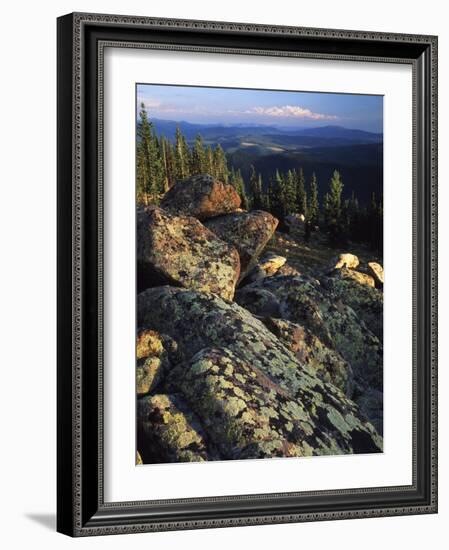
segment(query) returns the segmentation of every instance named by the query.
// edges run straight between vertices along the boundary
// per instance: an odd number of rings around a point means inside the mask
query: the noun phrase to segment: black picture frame
[[[77,13],[60,17],[57,22],[58,36],[57,76],[58,84],[58,204],[58,297],[58,405],[57,530],[70,536],[79,536],[276,523],[429,513],[437,512],[437,85],[437,36],[428,36],[171,19]],[[223,497],[115,503],[105,503],[103,497],[102,405],[103,401],[102,370],[102,238],[102,123],[98,110],[102,99],[102,48],[105,43],[126,46],[157,44],[169,49],[199,49],[259,55],[294,55],[314,58],[406,63],[413,67],[413,278],[413,483],[409,486]]]

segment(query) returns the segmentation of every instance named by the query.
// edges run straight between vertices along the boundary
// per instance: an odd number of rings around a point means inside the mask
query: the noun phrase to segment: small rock
[[[260,259],[258,264],[269,276],[274,275],[286,262],[288,258],[269,252]]]
[[[345,267],[352,269],[356,269],[359,264],[359,260],[358,257],[350,253],[344,253],[333,259],[329,266],[328,271]]]
[[[260,259],[257,265],[255,265],[244,279],[240,285],[243,286],[262,279],[268,276],[275,275],[279,270],[286,262],[286,258],[272,253],[267,253]]]
[[[178,214],[183,214],[195,217],[200,220],[204,220],[219,215],[233,212],[239,208],[241,204],[241,200],[236,190],[232,185],[223,183],[206,174],[202,174],[189,177],[178,182],[170,188],[162,199],[161,206],[173,213]]]
[[[296,276],[300,276],[301,274],[298,270],[287,263],[286,263],[281,267],[280,267],[276,274],[277,275],[279,276],[284,275]]]
[[[383,288],[384,282],[384,272],[383,268],[379,263],[375,262],[368,262],[368,267],[370,271],[374,278],[376,285],[377,288]]]
[[[351,279],[360,284],[368,286],[374,288],[375,286],[375,281],[372,276],[362,272],[347,268],[348,267],[342,267],[341,269],[337,269],[332,272],[330,276],[335,276],[344,279]]]
[[[233,297],[236,283],[240,273],[240,262],[238,253],[235,248],[217,237],[217,235],[205,227],[195,218],[183,216],[174,216],[159,208],[152,208],[139,211],[137,217],[137,269],[138,291],[163,284],[170,284],[217,294],[230,301]]]

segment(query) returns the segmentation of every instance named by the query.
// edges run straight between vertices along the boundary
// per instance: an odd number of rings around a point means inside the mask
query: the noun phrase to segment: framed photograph
[[[58,18],[58,532],[78,536],[430,513],[437,512],[437,231],[437,37],[79,13]]]

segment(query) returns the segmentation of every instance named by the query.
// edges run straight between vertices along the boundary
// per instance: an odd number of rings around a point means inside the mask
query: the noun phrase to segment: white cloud
[[[246,111],[247,114],[254,114],[270,116],[272,117],[297,118],[313,120],[336,120],[339,118],[335,115],[322,114],[314,112],[309,109],[300,107],[301,106],[284,105],[286,106],[260,107],[254,107]]]

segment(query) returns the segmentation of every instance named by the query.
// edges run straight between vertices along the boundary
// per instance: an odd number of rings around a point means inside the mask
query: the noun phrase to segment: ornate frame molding
[[[58,439],[58,531],[77,536],[278,523],[429,513],[437,511],[437,101],[437,38],[432,36],[233,23],[77,13],[61,17],[58,22],[58,215]],[[162,501],[104,503],[102,472],[102,309],[103,301],[102,244],[103,240],[102,163],[102,144],[103,56],[104,47],[149,48],[234,54],[288,56],[413,64],[414,124],[413,182],[414,189],[414,390],[417,399],[417,383],[424,374],[428,385],[427,396],[430,405],[426,414],[416,422],[418,404],[414,402],[414,481],[412,486],[317,492],[257,495],[260,501],[298,497],[352,498],[383,493],[397,496],[397,500],[384,505],[380,502],[353,509],[337,508],[333,511],[303,508],[293,513],[240,513],[237,506],[233,517],[197,517],[178,519],[180,511],[159,520],[153,519],[150,508]],[[264,39],[265,47],[218,46],[209,44],[194,45],[158,42],[121,39],[121,33],[132,33],[133,29],[145,32],[186,32],[198,42],[210,35],[244,41],[251,38]],[[86,298],[97,300],[96,376],[86,374],[86,326],[93,321],[86,317]],[[164,505],[181,506],[185,517],[191,504],[238,503],[255,500],[252,494],[225,498],[183,499],[164,501]],[[96,411],[98,422],[96,427],[97,465],[86,465],[86,445],[92,446],[93,431],[87,432],[83,416],[86,406]],[[95,96],[97,118],[94,124],[98,142],[86,144],[88,132],[83,112],[89,93]],[[417,461],[418,444],[423,444],[426,439],[426,495],[408,504],[401,504],[410,495],[423,492],[423,465]],[[311,49],[282,49],[273,40],[280,37],[299,39]],[[86,251],[85,231],[94,232],[96,239],[96,275],[92,272],[92,251]],[[92,188],[85,187],[90,175],[95,174],[95,213],[86,214],[86,201],[94,201]],[[418,372],[418,346],[425,347],[425,372]],[[318,43],[325,49],[331,41],[341,49],[339,54],[315,50]],[[424,327],[417,323],[417,310],[426,312]],[[95,34],[95,49],[87,36],[92,29]],[[96,482],[95,489],[87,490],[85,480]],[[98,38],[102,30],[111,35],[106,39]],[[72,133],[67,139],[67,125],[70,121]],[[422,424],[428,426],[428,433],[421,434]],[[429,243],[427,253],[422,247]]]

